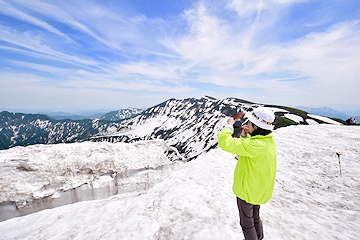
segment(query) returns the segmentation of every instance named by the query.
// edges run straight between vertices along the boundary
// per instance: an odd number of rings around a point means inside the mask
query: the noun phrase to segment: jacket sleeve
[[[228,152],[241,156],[252,158],[259,154],[259,147],[252,145],[250,141],[250,137],[246,138],[233,138],[232,135],[233,131],[229,128],[225,128],[219,132],[218,137],[218,142],[221,149]]]

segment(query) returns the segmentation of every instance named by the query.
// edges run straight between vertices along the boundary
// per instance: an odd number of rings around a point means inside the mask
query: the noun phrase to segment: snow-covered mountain
[[[139,114],[144,111],[142,109],[134,108],[128,108],[126,109],[122,109],[117,111],[113,111],[106,114],[99,119],[114,121],[126,119],[131,118]]]
[[[209,97],[204,97],[200,99],[193,98],[180,100],[171,99],[146,110],[136,117],[121,122],[121,131],[116,130],[100,133],[90,139],[94,141],[114,141],[129,142],[152,139],[164,139],[167,144],[175,146],[184,157],[190,160],[207,151],[217,146],[216,134],[225,125],[227,116],[234,116],[241,111],[251,111],[252,109],[262,105],[234,98],[228,98],[219,100]],[[330,119],[313,115],[309,115],[305,112],[295,109],[285,107],[265,105],[273,110],[276,116],[277,122],[276,128],[293,124],[317,124],[322,123],[341,124]]]
[[[103,133],[113,129],[121,129],[119,122],[124,119],[138,114],[143,110],[137,109],[126,109],[104,115],[103,120],[99,119],[93,119],[73,120],[69,118],[65,120],[57,120],[42,114],[31,114],[15,113],[4,111],[0,113],[0,149],[6,149],[15,146],[25,146],[35,144],[45,144],[69,142],[76,142],[81,141],[101,132]],[[118,118],[117,121],[108,122],[107,118]]]
[[[88,138],[100,132],[106,131],[106,129],[115,126],[120,127],[119,123],[96,119],[88,119],[76,121],[72,120],[54,120],[46,115],[14,113],[4,111],[0,113],[0,149],[5,149],[16,146],[24,146],[36,144],[47,144],[69,142],[77,142]]]
[[[79,142],[87,140],[117,142],[133,142],[141,140],[162,139],[169,145],[176,147],[183,156],[189,160],[217,146],[216,135],[218,131],[226,122],[227,116],[232,116],[241,111],[250,111],[254,108],[262,105],[235,98],[228,98],[219,100],[209,97],[205,97],[198,99],[192,98],[179,100],[171,99],[148,109],[129,119],[116,121],[110,121],[95,119],[87,119],[79,121],[68,120],[64,121],[51,119],[44,115],[38,115],[4,112],[0,113],[0,150],[15,146],[22,146],[43,143],[47,144],[69,142]],[[310,115],[303,111],[289,107],[264,105],[274,110],[276,117],[276,128],[282,127],[294,124],[317,124],[322,123],[341,124],[328,118],[314,115]]]
[[[156,172],[161,173],[170,162],[164,155],[161,140],[131,144],[115,143],[83,143],[29,146],[25,148],[17,147],[7,150],[0,151],[0,196],[19,197],[26,193],[33,196],[47,194],[48,198],[41,198],[31,206],[50,207],[61,201],[67,205],[0,222],[1,239],[175,239],[235,240],[244,238],[240,227],[235,197],[232,192],[233,174],[236,163],[233,155],[216,148],[190,162],[180,164],[161,177],[154,178]],[[360,210],[359,206],[360,146],[360,128],[356,126],[332,126],[323,124],[319,126],[292,126],[275,130],[274,137],[277,144],[277,174],[273,197],[268,203],[261,206],[261,216],[264,226],[265,239],[271,240],[306,239],[326,240],[331,239],[341,239],[354,240],[359,238]],[[117,195],[96,201],[85,201],[72,204],[68,199],[81,199],[86,195],[95,199],[101,194],[105,197],[113,195],[117,190]],[[114,175],[110,173],[127,169],[140,169],[125,176]],[[0,216],[6,210],[17,209],[8,202],[0,204]],[[66,186],[80,186],[84,179],[90,182],[77,188],[63,191]],[[342,177],[339,172],[339,160],[335,154],[342,150],[341,161]],[[120,184],[106,185],[112,181]]]

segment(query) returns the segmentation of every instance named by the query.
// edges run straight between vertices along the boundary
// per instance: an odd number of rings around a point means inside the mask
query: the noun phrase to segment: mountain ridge
[[[0,149],[5,149],[15,146],[25,146],[35,144],[69,143],[73,142],[90,141],[133,142],[141,140],[162,139],[169,145],[175,146],[183,156],[190,160],[217,146],[217,133],[226,123],[227,117],[236,115],[239,111],[249,111],[261,105],[272,109],[276,116],[276,128],[299,124],[317,124],[330,122],[336,124],[338,123],[330,119],[311,116],[306,112],[301,110],[282,106],[259,104],[236,98],[217,99],[206,96],[199,99],[195,98],[179,99],[172,98],[147,109],[137,115],[127,119],[112,121],[97,119],[71,120],[55,120],[45,115],[32,115],[28,116],[24,114],[0,113]]]

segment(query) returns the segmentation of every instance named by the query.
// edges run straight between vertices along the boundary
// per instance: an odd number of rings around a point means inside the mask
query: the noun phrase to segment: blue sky
[[[235,97],[262,103],[315,107],[328,106],[352,115],[360,115],[360,0],[331,1],[297,0],[226,0],[192,1],[188,0],[168,1],[148,1],[138,0],[106,1],[80,0],[74,1],[0,0],[0,109],[44,111],[112,110],[130,107],[148,108],[170,98],[200,97],[208,95],[218,98]]]

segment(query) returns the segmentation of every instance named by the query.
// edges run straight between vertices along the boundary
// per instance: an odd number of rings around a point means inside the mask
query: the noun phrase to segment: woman
[[[232,134],[234,130],[233,126],[235,122],[234,118],[229,118],[227,122],[228,124],[218,135],[219,146],[224,150],[238,155],[238,162],[235,170],[234,177],[233,191],[237,198],[237,202],[240,218],[240,223],[246,240],[261,239],[264,237],[262,223],[259,214],[260,204],[264,204],[269,201],[272,195],[275,181],[276,169],[276,145],[272,133],[275,116],[271,110],[263,107],[259,107],[245,115],[249,120],[247,126],[243,127],[242,133],[242,137],[233,139]]]

